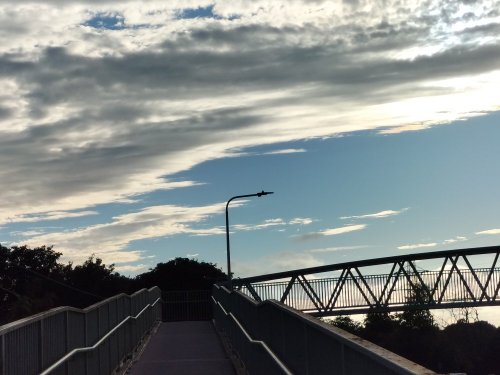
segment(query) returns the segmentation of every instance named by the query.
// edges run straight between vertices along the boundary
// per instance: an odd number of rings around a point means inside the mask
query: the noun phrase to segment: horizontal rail
[[[128,316],[104,336],[97,342],[93,345],[89,347],[77,348],[73,350],[58,361],[39,374],[42,375],[47,375],[62,365],[76,354],[81,353],[88,352],[96,349],[121,327],[130,320],[137,320],[144,312],[150,308],[154,307],[158,302],[161,302],[161,298],[157,298],[153,304],[149,304],[142,309],[136,316]]]
[[[250,343],[258,345],[262,347],[272,359],[280,368],[283,374],[289,375],[293,375],[292,373],[281,361],[272,351],[264,341],[258,340],[253,339],[250,335],[241,324],[237,318],[230,312],[226,311],[222,305],[212,296],[211,298],[213,301],[221,310],[226,316],[230,317],[239,329]]]
[[[230,286],[259,301],[274,299],[301,311],[310,313],[316,316],[323,316],[423,309],[459,308],[473,306],[500,306],[500,246],[484,248],[453,250],[393,257],[389,257],[310,268],[234,280]],[[430,260],[437,265],[441,263],[440,267],[433,271],[417,270],[417,260]],[[318,278],[320,272],[330,272],[337,271],[339,276]],[[374,264],[379,269],[386,269],[388,273],[372,274]],[[481,267],[472,266],[478,259]]]
[[[371,266],[400,262],[445,258],[457,255],[482,255],[500,252],[500,246],[492,246],[490,247],[483,247],[464,249],[439,251],[387,257],[340,263],[329,265],[306,268],[268,274],[243,278],[236,278],[232,280],[233,285],[236,286],[248,283],[254,283],[287,278],[299,275],[307,275],[340,270],[350,268],[355,268]]]
[[[155,287],[148,290],[142,289],[131,295],[121,294],[114,296],[84,309],[69,307],[60,307],[4,325],[0,327],[0,374],[39,374],[47,368],[77,348],[91,347],[100,341],[122,321],[129,316],[135,316],[146,307],[161,297],[161,290]],[[153,314],[146,319],[141,319],[140,323],[127,338],[127,343],[112,343],[118,347],[110,348],[110,357],[103,359],[100,364],[98,358],[84,358],[66,366],[65,373],[69,373],[68,368],[81,365],[82,360],[90,366],[88,370],[92,373],[106,373],[111,365],[118,362],[117,356],[124,354],[126,350],[133,348],[140,338],[152,319],[159,319],[160,311],[155,307]]]
[[[313,318],[279,302],[271,300],[257,302],[238,291],[230,291],[222,286],[214,286],[213,293],[214,297],[224,308],[227,313],[232,313],[252,338],[264,342],[292,373],[312,375],[330,373],[337,373],[347,375],[360,375],[364,374],[383,375],[431,375],[436,373],[378,346],[349,333]]]

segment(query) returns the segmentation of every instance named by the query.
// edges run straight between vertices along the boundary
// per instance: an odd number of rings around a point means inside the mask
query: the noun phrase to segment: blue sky
[[[95,254],[124,274],[134,275],[175,257],[193,257],[225,268],[224,205],[230,196],[271,189],[275,195],[232,203],[230,212],[233,269],[238,277],[357,259],[455,248],[497,245],[500,238],[498,152],[500,105],[497,94],[500,83],[500,3],[495,0],[450,3],[438,0],[427,2],[369,1],[354,4],[340,1],[242,1],[101,2],[48,0],[44,1],[4,1],[0,7],[0,82],[4,88],[0,100],[0,240],[2,244],[54,245],[66,261],[78,263]]]

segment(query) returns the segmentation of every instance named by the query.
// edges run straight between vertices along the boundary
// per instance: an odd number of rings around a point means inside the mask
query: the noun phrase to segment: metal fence
[[[212,320],[211,290],[195,290],[193,291],[163,291],[163,316],[162,318],[164,322],[171,321],[201,321]]]
[[[148,290],[144,289],[131,295],[121,294],[110,298],[84,309],[65,307],[56,308],[40,314],[5,325],[0,327],[0,372],[6,375],[51,373],[52,374],[110,374],[128,354],[132,352],[141,339],[161,317],[161,290],[155,287]],[[59,364],[56,368],[52,367],[55,363]]]
[[[296,309],[318,316],[325,316],[366,313],[376,311],[380,312],[399,311],[409,309],[432,309],[477,306],[500,306],[500,269],[498,265],[500,257],[500,246],[490,247],[431,252],[342,263],[233,280],[233,286],[258,301],[269,299],[275,299]],[[435,270],[418,270],[418,261],[431,261],[437,265],[442,264]],[[374,266],[387,268],[387,273],[371,275]],[[320,277],[328,272],[337,272],[339,277]],[[482,267],[473,266],[478,261]]]
[[[285,370],[295,374],[321,375],[326,373],[348,375],[372,374],[377,375],[397,375],[401,374],[430,375],[435,373],[391,352],[295,310],[276,301],[266,301],[258,303],[239,291],[230,291],[224,287],[215,286],[213,290],[214,304],[214,314],[216,326],[228,335],[234,349],[239,355],[249,374],[285,374]],[[261,342],[283,366],[272,366],[270,355],[249,346],[247,338],[252,337],[253,342]],[[228,322],[228,317],[232,317],[241,326],[241,330],[236,329],[234,323]],[[244,339],[239,331],[248,336]]]

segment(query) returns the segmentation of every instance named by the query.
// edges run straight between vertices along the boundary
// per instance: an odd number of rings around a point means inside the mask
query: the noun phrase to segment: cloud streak
[[[475,233],[477,235],[496,235],[500,234],[500,228],[495,228],[497,229],[492,229],[480,231]]]
[[[438,244],[434,242],[432,243],[423,243],[413,244],[403,245],[398,247],[399,250],[410,250],[424,248],[429,248],[436,247]]]
[[[408,208],[404,208],[404,209],[396,211],[394,210],[386,210],[371,214],[367,214],[356,216],[349,216],[341,217],[340,219],[344,220],[351,219],[375,219],[384,218],[392,216],[398,215],[408,210]]]
[[[365,224],[355,224],[357,225],[352,225],[334,228],[326,229],[321,231],[302,234],[303,235],[294,236],[298,241],[302,241],[313,240],[325,237],[339,235],[365,229],[367,225]]]

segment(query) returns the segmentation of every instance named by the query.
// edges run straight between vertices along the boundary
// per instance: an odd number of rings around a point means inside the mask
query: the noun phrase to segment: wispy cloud
[[[398,215],[408,210],[408,208],[404,208],[400,210],[386,210],[375,213],[370,214],[366,214],[355,216],[346,216],[339,218],[343,220],[352,219],[372,219],[384,218],[392,216]]]
[[[422,248],[430,248],[434,247],[438,245],[438,244],[434,242],[432,243],[427,243],[411,244],[400,246],[397,248],[400,250],[410,250]]]
[[[359,245],[361,246],[345,246],[333,247],[321,248],[307,250],[310,252],[313,253],[326,253],[342,251],[354,250],[361,249],[369,247],[370,246],[363,245]]]
[[[199,253],[195,253],[193,254],[188,253],[187,255],[186,253],[186,257],[189,258],[197,258],[199,255]]]
[[[239,231],[248,231],[265,229],[270,227],[281,226],[286,225],[286,223],[283,219],[279,218],[275,218],[273,219],[268,219],[263,222],[264,223],[258,224],[236,224],[232,225],[231,229]]]
[[[352,225],[342,227],[327,229],[320,231],[302,234],[293,237],[300,241],[312,240],[328,236],[332,236],[339,235],[351,232],[365,229],[367,225],[365,224],[358,224]]]
[[[224,233],[218,228],[201,229],[196,228],[196,224],[201,223],[213,215],[222,213],[224,209],[224,202],[212,205],[193,207],[166,205],[146,207],[138,211],[125,214],[114,217],[112,222],[94,225],[70,231],[53,232],[31,237],[25,241],[30,245],[55,245],[57,251],[61,251],[67,260],[82,261],[93,253],[100,257],[107,262],[124,263],[136,261],[142,258],[141,251],[128,249],[133,241],[185,234],[213,234]]]
[[[235,261],[233,264],[236,276],[240,277],[244,277],[297,269],[319,266],[323,265],[326,263],[313,254],[308,252],[281,252],[274,254],[261,257],[252,261],[239,262]]]
[[[480,231],[475,233],[477,235],[496,235],[500,234],[500,228],[496,228],[498,229],[492,229]]]
[[[298,149],[294,149],[290,148],[292,149],[284,149],[271,151],[263,153],[261,154],[264,155],[280,155],[284,154],[303,153],[307,151],[307,150],[302,148]]]
[[[443,243],[444,244],[450,244],[460,242],[466,241],[467,239],[467,237],[463,236],[456,236],[456,237],[449,239],[444,240]]]
[[[12,218],[3,218],[4,223],[13,222],[31,222],[52,221],[66,219],[82,217],[95,215],[99,215],[97,211],[85,210],[87,211],[78,211],[74,212],[68,211],[59,211],[45,212],[37,214],[18,215]],[[2,220],[1,216],[0,220]]]
[[[309,218],[298,218],[300,217],[292,219],[287,223],[290,225],[308,225],[312,223],[313,221],[313,219]]]

